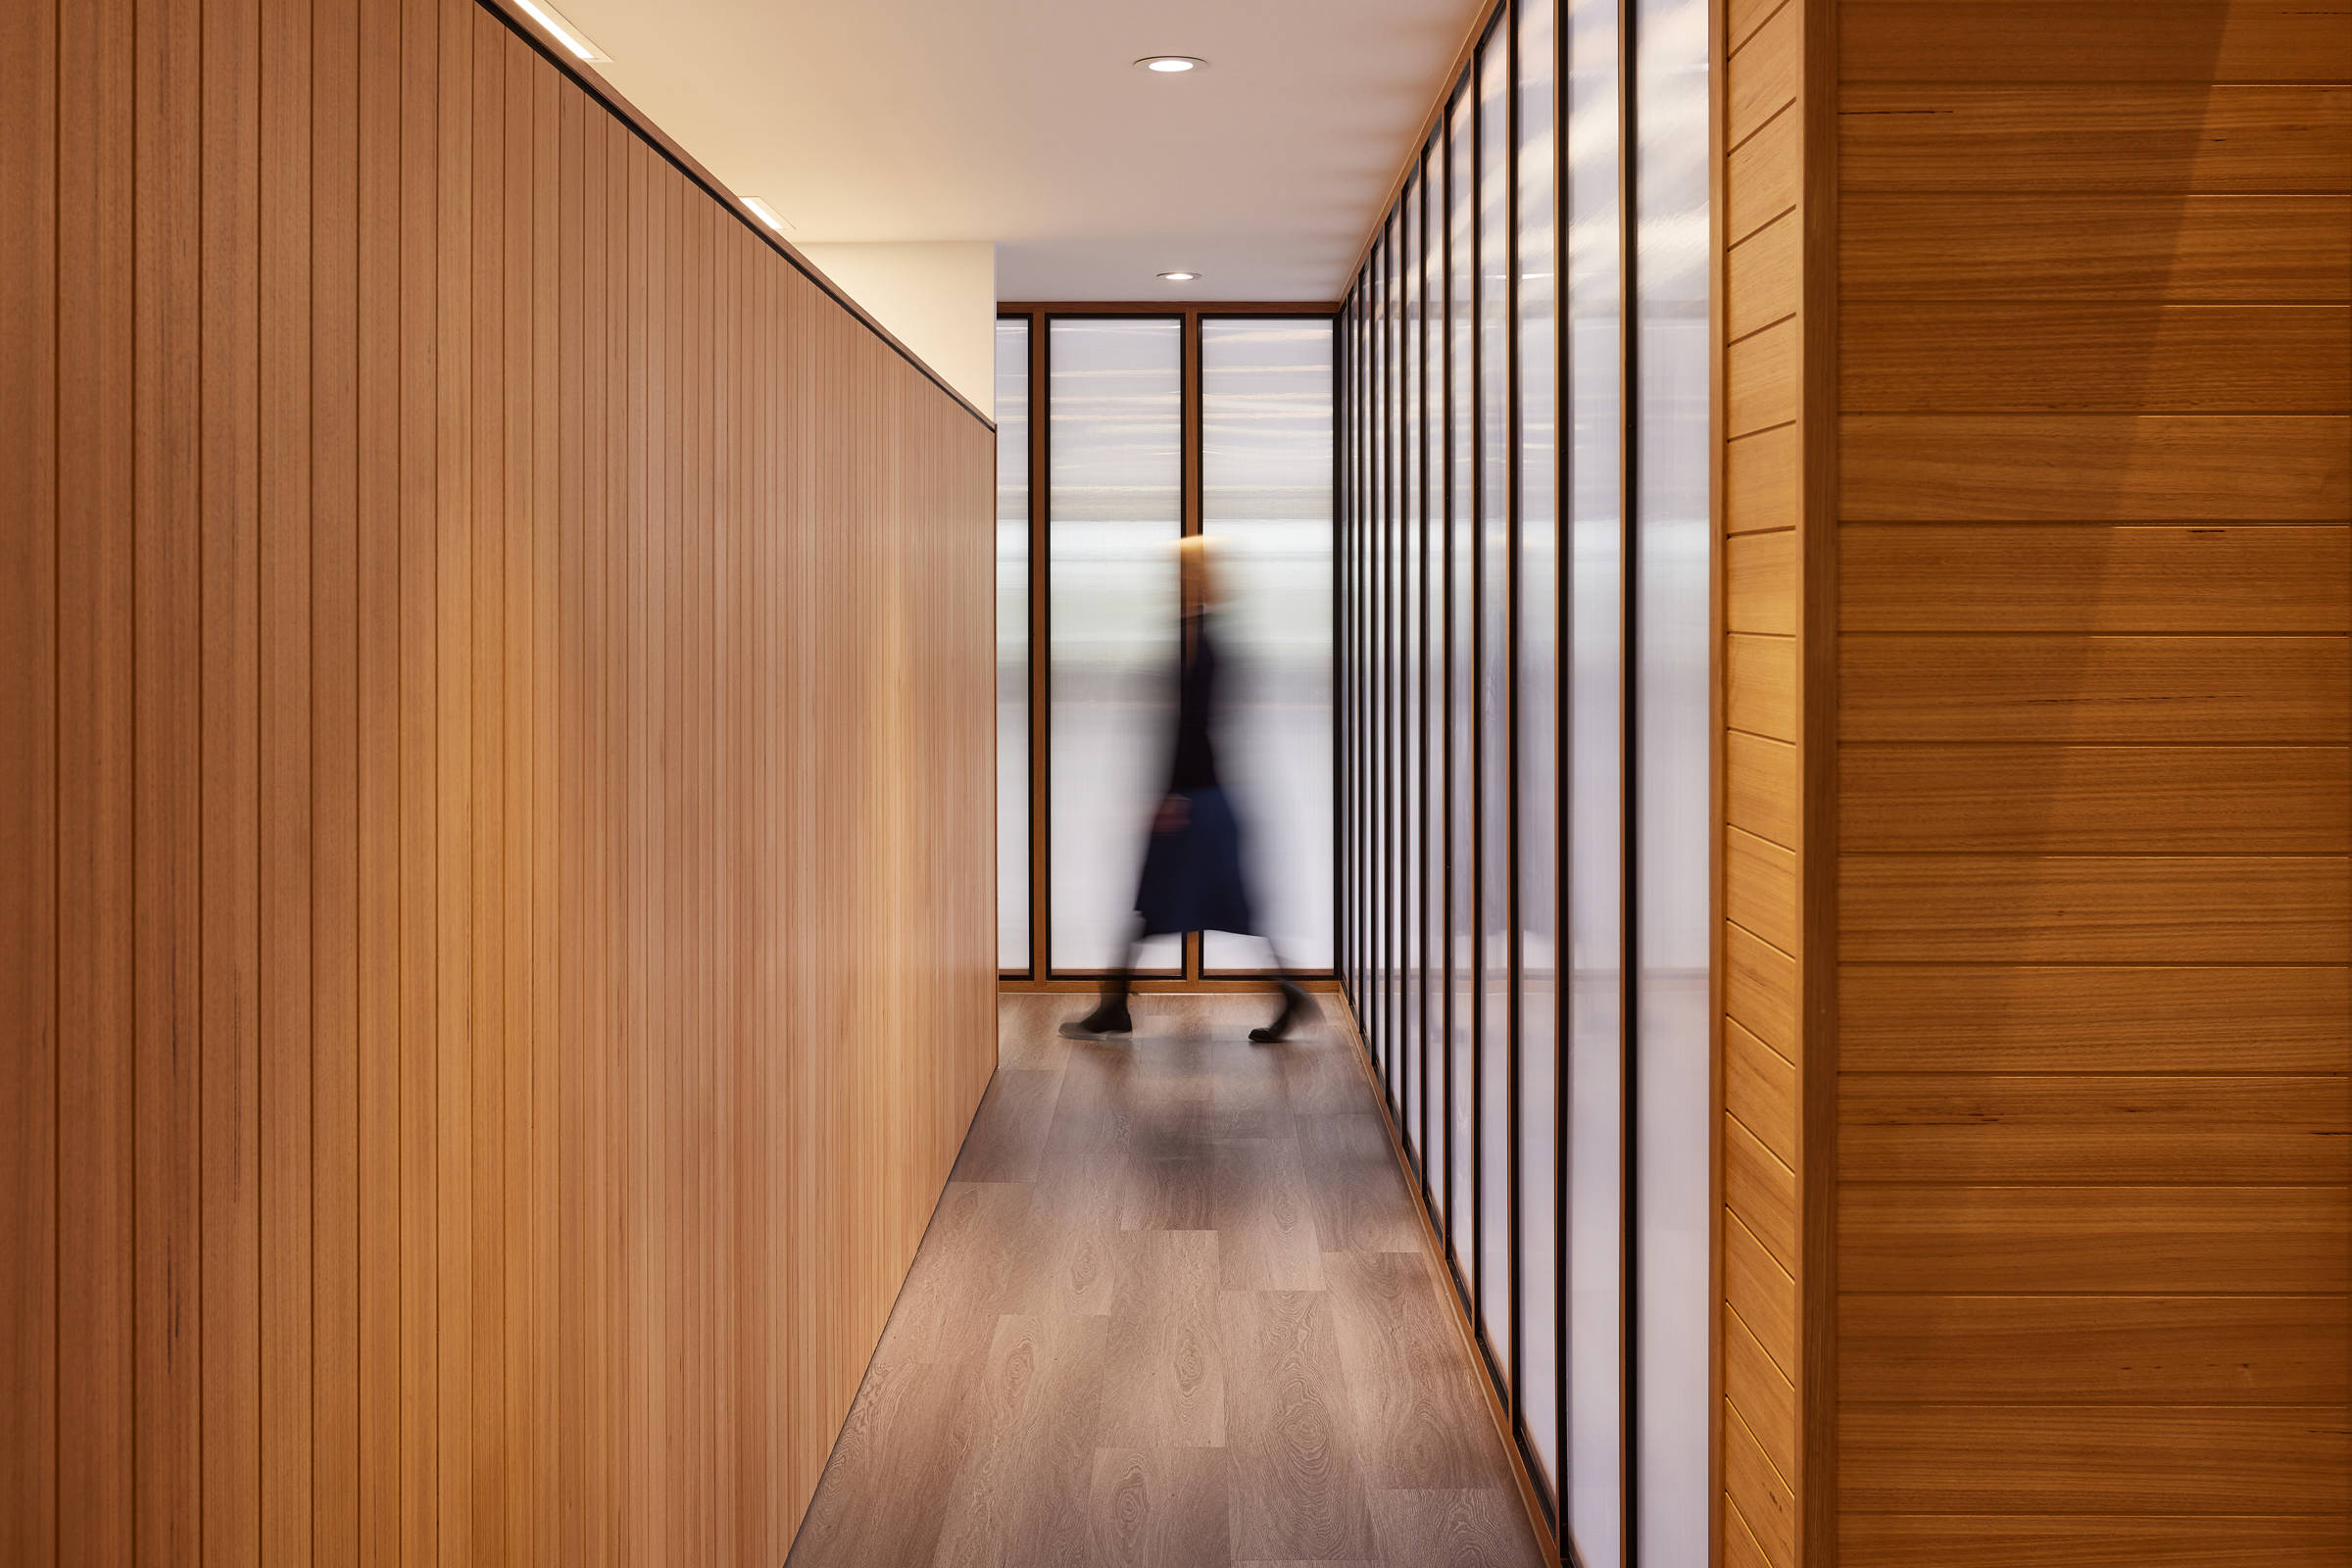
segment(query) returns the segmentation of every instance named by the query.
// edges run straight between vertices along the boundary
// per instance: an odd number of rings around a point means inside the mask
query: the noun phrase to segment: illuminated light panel
[[[514,0],[520,9],[536,22],[567,51],[582,62],[603,62],[611,58],[600,50],[575,26],[541,0]]]

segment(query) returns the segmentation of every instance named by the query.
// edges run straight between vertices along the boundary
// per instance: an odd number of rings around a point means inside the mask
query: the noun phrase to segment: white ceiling
[[[789,220],[794,241],[994,240],[1000,299],[1116,300],[1165,298],[1333,300],[1479,6],[1479,0],[561,0],[561,10],[612,59],[595,69],[736,193],[763,198]],[[1202,56],[1209,69],[1174,76],[1139,72],[1130,62],[1152,53]],[[1181,289],[1154,276],[1176,269],[1203,274]]]

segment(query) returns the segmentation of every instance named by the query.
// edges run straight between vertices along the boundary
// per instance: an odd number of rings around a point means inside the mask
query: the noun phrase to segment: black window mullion
[[[1486,821],[1484,808],[1485,743],[1485,552],[1483,536],[1487,482],[1485,456],[1485,335],[1483,316],[1485,225],[1480,208],[1485,185],[1483,48],[1473,56],[1467,89],[1471,146],[1470,229],[1471,249],[1470,354],[1472,449],[1472,680],[1469,721],[1471,732],[1471,1206],[1476,1218],[1473,1249],[1467,1261],[1472,1323],[1483,1342],[1486,1299],[1485,1120],[1484,1080],[1487,1023],[1484,900]]]
[[[1639,0],[1618,0],[1619,291],[1620,750],[1620,1472],[1623,1561],[1639,1563],[1638,1469],[1640,1433],[1639,1326],[1641,1251],[1638,1223],[1640,963],[1638,748],[1634,739],[1640,717],[1639,597],[1640,443],[1637,158],[1639,142],[1637,76]]]
[[[1553,508],[1555,538],[1555,742],[1554,1005],[1555,1009],[1553,1092],[1554,1348],[1557,1478],[1555,1533],[1565,1547],[1569,1534],[1567,1510],[1570,1452],[1568,1094],[1574,966],[1573,916],[1572,723],[1568,710],[1574,688],[1575,609],[1571,582],[1574,510],[1568,245],[1568,189],[1569,19],[1562,5],[1552,31],[1552,240],[1555,387],[1553,397]]]
[[[1520,746],[1518,699],[1522,631],[1522,407],[1520,391],[1519,206],[1518,172],[1521,86],[1518,13],[1527,0],[1513,0],[1505,20],[1508,60],[1504,146],[1510,169],[1503,182],[1504,279],[1505,291],[1506,500],[1505,528],[1507,568],[1504,695],[1509,845],[1505,858],[1508,920],[1506,993],[1508,998],[1506,1117],[1511,1139],[1508,1146],[1509,1400],[1514,1428],[1524,1447],[1527,1442],[1521,1394],[1524,1353],[1521,1226],[1522,1211],[1521,1059],[1524,967],[1523,919],[1518,851]]]

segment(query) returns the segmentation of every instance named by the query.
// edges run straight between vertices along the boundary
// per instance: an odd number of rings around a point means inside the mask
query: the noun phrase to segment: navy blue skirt
[[[1255,923],[1244,876],[1240,827],[1223,789],[1213,788],[1175,792],[1190,801],[1184,827],[1150,834],[1135,906],[1143,918],[1143,936],[1208,930],[1247,935],[1255,934]]]

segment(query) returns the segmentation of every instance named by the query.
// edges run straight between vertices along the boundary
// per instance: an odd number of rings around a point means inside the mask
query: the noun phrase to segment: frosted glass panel
[[[1364,726],[1367,869],[1366,1028],[1375,1064],[1384,1060],[1390,1035],[1387,1012],[1388,900],[1393,866],[1388,847],[1387,760],[1390,691],[1386,655],[1390,621],[1385,601],[1387,572],[1385,541],[1389,514],[1384,486],[1390,449],[1386,434],[1388,356],[1385,339],[1388,318],[1385,270],[1376,258],[1367,273],[1371,288],[1366,316],[1366,381],[1364,488],[1366,514],[1363,560],[1364,646],[1367,707]]]
[[[1518,54],[1517,242],[1519,510],[1519,625],[1515,688],[1518,799],[1516,853],[1520,940],[1520,1399],[1524,1426],[1539,1468],[1555,1486],[1560,1471],[1555,1203],[1557,989],[1558,561],[1556,500],[1552,4],[1523,2],[1517,7]]]
[[[1481,1192],[1479,1306],[1482,1324],[1498,1359],[1510,1364],[1510,1172],[1511,908],[1512,836],[1509,724],[1511,718],[1509,612],[1510,509],[1508,142],[1509,53],[1507,31],[1497,27],[1479,53],[1479,132],[1480,622],[1479,694],[1482,1053],[1480,1134]]]
[[[1422,173],[1427,238],[1421,269],[1424,284],[1420,349],[1426,366],[1422,401],[1426,425],[1426,517],[1422,544],[1424,599],[1425,893],[1423,901],[1426,1014],[1424,1042],[1429,1102],[1421,1123],[1423,1144],[1419,1152],[1433,1210],[1442,1221],[1449,1206],[1445,1183],[1448,1164],[1447,1075],[1450,1065],[1448,1019],[1452,997],[1447,910],[1447,814],[1448,716],[1446,612],[1447,554],[1446,313],[1446,162],[1443,135],[1425,153]]]
[[[1704,1568],[1709,1405],[1705,1358],[1712,1310],[1708,1288],[1710,1100],[1708,974],[1710,941],[1709,473],[1709,8],[1704,0],[1637,0],[1634,74],[1640,141],[1635,151],[1638,444],[1636,457],[1637,759],[1638,1057],[1637,1219],[1639,1539],[1643,1568]]]
[[[1354,622],[1360,608],[1354,593],[1354,301],[1349,302],[1337,322],[1330,351],[1339,359],[1339,400],[1331,411],[1331,439],[1339,445],[1339,490],[1331,497],[1336,516],[1331,566],[1339,583],[1335,601],[1339,618],[1331,645],[1331,671],[1335,674],[1330,712],[1346,747],[1334,784],[1334,808],[1339,813],[1339,861],[1331,868],[1339,879],[1339,922],[1333,962],[1351,996],[1354,991],[1354,935],[1362,924],[1354,913],[1354,893],[1357,889],[1357,832],[1354,828],[1354,702],[1358,676],[1354,666]]]
[[[1396,642],[1399,671],[1398,792],[1399,1023],[1397,1054],[1399,1124],[1415,1142],[1421,1105],[1422,1001],[1423,867],[1421,856],[1421,534],[1423,478],[1420,334],[1422,297],[1419,183],[1409,184],[1401,203],[1401,247],[1395,259],[1401,284],[1401,314],[1398,320],[1399,393],[1398,628]]]
[[[1344,822],[1359,1017],[1516,1414],[1535,1467],[1557,1492],[1563,1534],[1584,1568],[1703,1568],[1708,1500],[1709,881],[1708,9],[1702,0],[1512,0],[1481,42],[1348,300],[1362,378],[1347,384],[1350,536],[1340,590],[1351,661],[1347,728],[1356,790]]]
[[[1405,505],[1396,467],[1404,439],[1398,400],[1404,387],[1404,367],[1397,349],[1404,313],[1404,281],[1397,271],[1397,255],[1404,247],[1404,218],[1395,213],[1388,220],[1388,242],[1381,247],[1381,544],[1378,548],[1378,620],[1374,650],[1381,663],[1381,760],[1377,763],[1381,785],[1381,1081],[1388,1086],[1388,1103],[1397,1102],[1397,1041],[1404,1030],[1404,992],[1399,956],[1404,945],[1404,899],[1398,886],[1401,879],[1399,786],[1397,710],[1400,696],[1397,613],[1397,509]]]
[[[1175,544],[1181,530],[1181,324],[1172,318],[1057,319],[1049,324],[1049,552],[1050,810],[1052,962],[1055,969],[1096,969],[1118,963],[1136,924],[1132,906],[1147,823],[1168,766],[1178,609]],[[1150,944],[1143,959],[1156,966],[1175,962],[1175,938]]]
[[[1570,1538],[1587,1568],[1616,1568],[1622,1561],[1623,1431],[1622,934],[1622,741],[1621,317],[1616,0],[1574,0],[1568,17],[1567,335],[1569,620],[1569,955],[1567,1112],[1569,1419],[1566,1514]]]
[[[1348,389],[1345,407],[1348,446],[1346,470],[1348,528],[1346,556],[1348,678],[1347,734],[1349,746],[1348,786],[1349,893],[1348,953],[1350,993],[1360,1018],[1367,1010],[1368,894],[1367,758],[1368,714],[1366,638],[1367,437],[1369,394],[1367,363],[1368,334],[1361,275],[1350,307],[1347,352]]]
[[[1447,186],[1448,300],[1446,326],[1450,365],[1451,513],[1448,523],[1448,689],[1451,708],[1447,744],[1451,792],[1448,813],[1453,875],[1446,904],[1452,946],[1451,1083],[1452,1250],[1455,1268],[1467,1280],[1475,1266],[1478,1215],[1474,1204],[1478,971],[1477,964],[1475,711],[1476,632],[1475,386],[1472,356],[1475,339],[1473,125],[1472,101],[1466,90],[1458,92],[1448,112],[1450,173]]]
[[[1333,326],[1328,320],[1206,320],[1201,323],[1202,529],[1211,536],[1223,603],[1218,615],[1226,685],[1219,766],[1243,824],[1259,922],[1286,966],[1323,969],[1332,965],[1332,377]],[[1203,960],[1208,969],[1263,967],[1264,944],[1212,931],[1204,938]]]
[[[997,694],[998,890],[1001,968],[1027,970],[1030,945],[1029,838],[1029,451],[1028,369],[1030,329],[1026,319],[997,322],[996,405],[998,423],[997,576]]]

